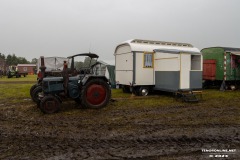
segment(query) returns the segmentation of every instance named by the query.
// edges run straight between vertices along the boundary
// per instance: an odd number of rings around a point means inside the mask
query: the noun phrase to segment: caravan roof
[[[130,46],[131,50],[131,51],[148,52],[154,52],[154,50],[178,50],[197,53],[200,53],[200,51],[199,49],[192,46],[191,44],[185,43],[172,42],[158,41],[147,40],[133,39],[134,40],[129,40],[124,42],[120,44],[116,47],[115,52],[116,54],[116,52],[119,47],[127,45]]]

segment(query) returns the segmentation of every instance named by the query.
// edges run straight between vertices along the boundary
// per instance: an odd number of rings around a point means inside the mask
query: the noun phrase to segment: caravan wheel
[[[133,87],[132,92],[134,95],[139,96],[139,89],[141,89],[137,86],[138,87]]]
[[[139,92],[139,96],[147,96],[149,93],[149,87],[140,87]]]
[[[230,85],[230,89],[232,90],[236,90],[236,86],[234,85]]]
[[[122,85],[122,89],[123,93],[130,93],[130,87],[126,85]]]

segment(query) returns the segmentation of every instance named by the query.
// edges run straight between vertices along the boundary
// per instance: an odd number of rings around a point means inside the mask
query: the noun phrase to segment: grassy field
[[[19,82],[23,81],[36,82],[37,80],[37,75],[26,75],[28,76],[24,77],[23,76],[19,78],[14,77],[10,78],[7,78],[7,76],[2,76],[4,77],[0,78],[0,82]]]
[[[35,75],[27,75],[26,77],[14,78],[8,78],[5,76],[1,78],[0,79],[0,90],[1,92],[0,101],[7,103],[21,103],[27,101],[25,100],[30,98],[30,94],[29,91],[32,85],[36,83],[37,81],[37,76]]]
[[[233,91],[228,91],[222,92],[216,89],[212,89],[204,90],[202,96],[202,100],[198,103],[186,103],[181,101],[177,101],[172,94],[162,93],[153,94],[149,96],[145,97],[141,97],[128,93],[123,93],[121,89],[112,89],[112,99],[117,100],[109,105],[114,105],[114,109],[124,109],[127,107],[134,108],[151,109],[151,108],[171,106],[194,106],[198,109],[207,109],[216,107],[216,106],[227,109],[228,107],[235,106],[240,106],[239,102],[240,92],[239,90]],[[0,89],[1,93],[0,100],[0,105],[2,105],[32,103],[29,91],[31,87],[35,82],[36,76],[29,76],[28,78],[24,78],[0,79],[3,81],[13,81],[17,83],[4,84],[0,84]],[[226,123],[231,122],[238,124],[240,124],[240,117],[234,117],[228,116],[224,117]],[[217,120],[210,117],[204,120],[215,122]],[[236,109],[236,113],[240,113],[240,107]],[[27,80],[27,82],[23,84],[18,82],[24,81]],[[176,116],[176,113],[171,113],[171,116]],[[113,109],[112,107],[106,107],[107,111],[108,109]],[[200,123],[197,119],[196,123]],[[225,114],[220,111],[219,113]],[[223,121],[223,119],[217,119]],[[185,124],[185,121],[181,122]],[[218,114],[218,112],[215,113]]]
[[[4,100],[8,102],[8,103],[17,102],[25,102],[25,99],[30,99],[30,96],[29,91],[31,87],[35,82],[36,84],[36,75],[28,75],[30,76],[19,78],[0,78],[0,89],[1,93],[0,100],[4,101]],[[170,94],[162,92],[145,97],[139,97],[129,93],[123,93],[121,89],[112,89],[112,97],[113,99],[117,99],[119,102],[123,101],[127,99],[129,100],[129,105],[134,106],[139,106],[139,105],[151,107],[152,106],[159,106],[173,104],[179,105],[183,104],[180,100],[180,102],[175,100],[173,94]],[[240,90],[232,91],[225,91],[223,92],[216,89],[207,89],[209,90],[204,90],[202,95],[203,99],[201,100],[199,104],[205,104],[206,108],[208,106],[217,105],[217,104],[221,106],[224,105],[234,105],[238,100],[240,96]],[[6,83],[8,82],[14,82],[12,83]],[[23,82],[25,83],[20,83]]]

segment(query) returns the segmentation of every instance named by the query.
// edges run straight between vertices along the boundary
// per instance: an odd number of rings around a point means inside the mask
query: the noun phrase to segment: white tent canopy
[[[52,71],[61,70],[63,69],[63,65],[64,61],[68,61],[68,58],[62,57],[44,57],[44,61],[46,69],[46,71]],[[37,65],[38,69],[39,72],[40,69],[39,68],[41,65],[41,58],[39,58],[38,61]]]

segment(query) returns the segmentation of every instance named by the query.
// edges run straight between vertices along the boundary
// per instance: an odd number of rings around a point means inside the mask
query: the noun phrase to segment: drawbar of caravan
[[[198,90],[202,88],[202,57],[201,52],[190,44],[184,43],[167,42],[146,40],[134,39],[122,43],[117,46],[115,50],[115,58],[116,82],[121,85],[124,91],[131,91],[137,95],[147,95],[150,91],[155,90],[167,91],[172,92],[177,92],[180,90]]]

